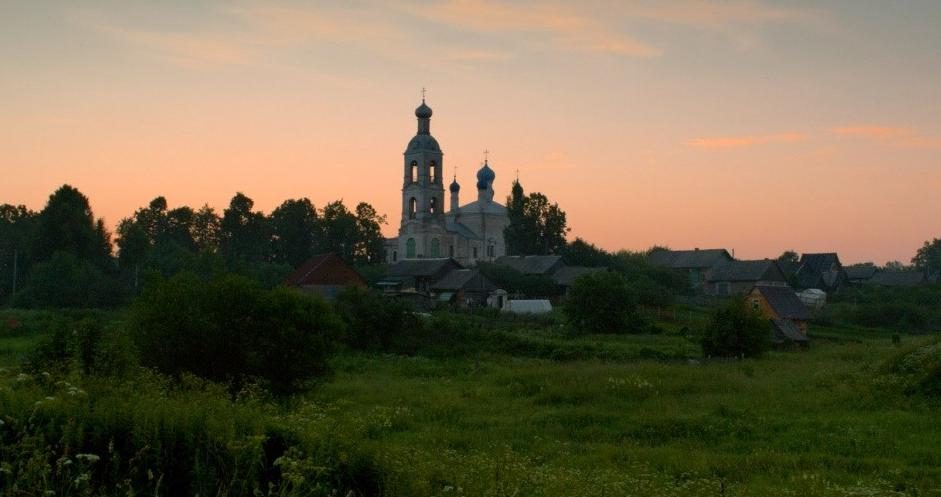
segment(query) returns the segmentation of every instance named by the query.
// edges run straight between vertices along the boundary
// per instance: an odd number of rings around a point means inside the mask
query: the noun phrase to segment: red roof
[[[284,284],[290,286],[327,285],[343,285],[366,286],[366,281],[350,266],[334,253],[313,256],[292,273],[284,279]]]

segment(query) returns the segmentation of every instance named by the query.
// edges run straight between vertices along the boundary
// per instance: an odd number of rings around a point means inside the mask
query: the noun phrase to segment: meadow
[[[17,315],[33,324],[0,335],[0,441],[0,483],[13,495],[177,495],[181,489],[201,495],[578,496],[941,495],[941,428],[938,397],[911,390],[893,363],[938,347],[931,337],[896,332],[822,326],[812,327],[809,350],[774,351],[754,360],[706,360],[688,335],[687,323],[658,322],[661,334],[569,337],[556,332],[550,321],[510,320],[480,333],[474,345],[449,353],[444,340],[424,354],[372,354],[344,351],[331,358],[332,374],[302,394],[278,401],[250,388],[233,396],[218,386],[191,378],[178,386],[146,371],[115,377],[23,370],[22,360],[42,339],[43,314]],[[459,327],[478,329],[486,317],[451,315],[442,334]]]

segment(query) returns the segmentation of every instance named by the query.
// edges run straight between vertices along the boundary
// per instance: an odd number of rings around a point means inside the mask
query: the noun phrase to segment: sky
[[[741,258],[775,257],[788,248],[801,252],[837,251],[844,262],[909,260],[925,240],[941,236],[941,16],[941,1],[761,1],[757,0],[597,1],[400,0],[327,2],[257,1],[66,2],[0,0],[0,201],[41,209],[52,191],[67,182],[89,196],[94,212],[111,226],[162,194],[171,206],[208,204],[221,211],[236,191],[245,193],[266,213],[288,198],[309,197],[318,207],[338,198],[351,206],[366,200],[390,219],[384,233],[394,237],[401,214],[402,152],[417,128],[414,113],[424,87],[434,114],[430,129],[444,150],[444,169],[464,186],[464,201],[473,200],[474,176],[488,149],[497,199],[505,198],[517,173],[526,192],[541,191],[566,210],[571,233],[609,250],[641,250],[656,244],[678,249],[725,247]]]

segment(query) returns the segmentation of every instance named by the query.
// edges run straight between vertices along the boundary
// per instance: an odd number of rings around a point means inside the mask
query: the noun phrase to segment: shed
[[[319,295],[331,299],[346,286],[366,287],[367,283],[352,267],[335,254],[330,253],[313,256],[284,279],[284,285],[298,288],[306,292]]]
[[[452,301],[460,305],[473,306],[485,306],[490,295],[499,288],[482,274],[476,267],[472,269],[456,269],[451,271],[439,280],[431,285],[431,292],[438,296],[451,295],[448,301]]]

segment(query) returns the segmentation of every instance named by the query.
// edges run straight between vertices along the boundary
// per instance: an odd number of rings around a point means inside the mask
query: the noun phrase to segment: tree
[[[925,241],[923,246],[918,249],[911,261],[916,269],[932,275],[941,272],[941,239],[935,238],[930,241]]]
[[[61,251],[55,253],[48,261],[36,263],[33,267],[27,280],[27,284],[23,291],[18,293],[14,301],[15,305],[23,307],[52,308],[82,308],[113,307],[124,303],[125,297],[117,281],[104,274],[99,268],[89,261],[81,259],[70,252]]]
[[[294,200],[286,200],[272,212],[269,218],[272,236],[272,258],[274,262],[285,263],[297,268],[317,251],[318,232],[320,228],[316,209],[310,200],[306,198]]]
[[[508,252],[512,255],[543,255],[560,253],[565,247],[568,229],[565,212],[560,209],[557,203],[551,203],[545,195],[535,192],[526,197],[518,181],[514,181],[511,193],[507,200],[507,214],[509,223],[504,232]]]
[[[909,267],[904,265],[902,262],[895,260],[891,261],[887,261],[885,265],[884,264],[884,269],[888,271],[904,271],[910,269]]]
[[[35,224],[36,214],[22,205],[16,206],[4,203],[0,208],[0,302],[15,291],[21,282],[21,278],[28,266],[29,258],[29,240]]]
[[[704,330],[702,338],[702,348],[706,356],[727,357],[756,357],[761,355],[770,347],[771,333],[769,321],[762,316],[759,312],[749,307],[741,300],[731,300],[727,305],[714,310],[709,323]]]
[[[386,217],[378,214],[376,210],[369,203],[361,202],[356,206],[356,220],[357,234],[353,254],[354,263],[373,264],[383,262],[384,238],[381,232],[381,226],[386,223]]]
[[[223,255],[229,260],[243,259],[250,262],[259,262],[267,260],[269,255],[270,233],[266,218],[263,213],[253,211],[254,203],[252,199],[239,192],[231,199],[229,207],[224,211],[220,226],[220,249]]]
[[[37,261],[49,261],[56,252],[67,252],[82,260],[88,261],[102,269],[109,268],[111,260],[111,244],[103,223],[95,220],[88,199],[76,189],[68,185],[63,185],[51,195],[44,209],[38,214],[32,244],[32,258]]]
[[[563,310],[569,322],[575,331],[580,334],[597,333],[627,333],[639,331],[641,321],[636,312],[636,295],[622,276],[614,272],[595,272],[579,277],[572,285],[563,303]]]
[[[319,246],[326,252],[331,252],[337,254],[347,262],[352,263],[355,259],[354,254],[358,236],[358,221],[356,216],[348,210],[341,200],[337,200],[326,205],[321,212],[321,238]]]
[[[283,395],[299,391],[306,380],[322,374],[327,370],[326,360],[334,342],[342,334],[343,324],[329,306],[322,299],[285,288],[266,290],[247,278],[231,275],[220,276],[207,281],[185,272],[147,288],[132,308],[129,325],[143,364],[173,377],[188,373],[214,381],[228,382],[236,391],[246,381],[256,377],[267,381],[276,394]]]
[[[785,250],[782,254],[778,256],[777,261],[780,262],[796,264],[799,263],[799,256],[796,251],[790,250]]]
[[[354,349],[368,351],[391,351],[394,341],[407,333],[416,329],[422,324],[404,301],[385,297],[370,290],[349,287],[337,295],[334,305],[337,312],[346,325],[346,330],[343,341]]]

